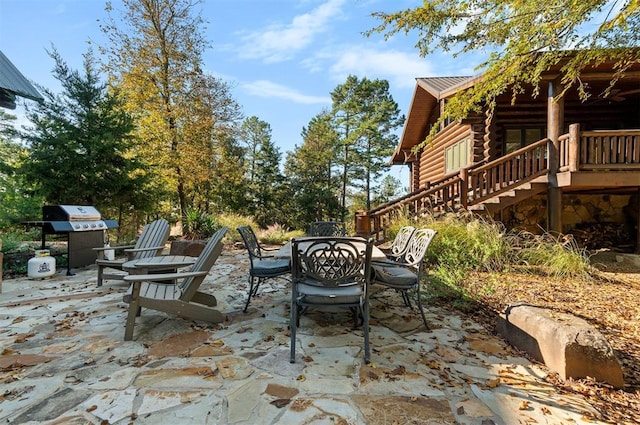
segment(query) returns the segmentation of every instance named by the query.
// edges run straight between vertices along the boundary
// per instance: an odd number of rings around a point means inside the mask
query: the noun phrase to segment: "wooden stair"
[[[523,183],[508,190],[498,193],[494,196],[479,202],[468,205],[468,210],[478,212],[485,212],[489,214],[494,214],[512,205],[516,204],[546,191],[548,187],[546,175],[533,181]]]

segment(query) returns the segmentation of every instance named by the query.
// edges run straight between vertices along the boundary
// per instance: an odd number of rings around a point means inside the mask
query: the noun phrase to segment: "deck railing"
[[[384,238],[385,229],[400,214],[416,217],[427,213],[436,214],[449,211],[457,211],[479,203],[550,172],[551,155],[557,155],[558,172],[640,169],[640,130],[587,131],[581,132],[578,124],[572,124],[569,128],[569,133],[560,136],[556,144],[546,138],[522,148],[488,163],[481,162],[448,174],[444,177],[398,199],[356,216],[356,228],[359,233],[371,235],[377,238]]]

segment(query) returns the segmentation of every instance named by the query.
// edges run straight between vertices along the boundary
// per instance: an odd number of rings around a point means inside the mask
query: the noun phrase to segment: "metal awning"
[[[0,50],[0,107],[4,107],[10,109],[15,109],[16,105],[15,103],[16,95],[39,102],[44,100],[42,96],[23,74],[19,71],[7,57]]]

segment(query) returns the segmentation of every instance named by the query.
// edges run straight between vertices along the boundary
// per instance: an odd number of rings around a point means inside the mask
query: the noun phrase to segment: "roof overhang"
[[[42,96],[38,91],[24,76],[0,50],[0,107],[4,107],[10,109],[15,109],[16,105],[15,101],[17,96],[23,97],[29,99],[40,102],[44,100]]]
[[[417,78],[412,100],[400,141],[390,161],[391,165],[401,165],[417,159],[413,148],[422,142],[430,125],[434,123],[438,116],[437,112],[441,100],[451,96],[457,92],[473,85],[477,77],[451,77]]]

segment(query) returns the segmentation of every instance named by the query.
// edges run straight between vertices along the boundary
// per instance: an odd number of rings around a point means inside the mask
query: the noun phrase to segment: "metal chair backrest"
[[[311,238],[293,238],[292,243],[292,272],[294,281],[302,281],[306,284],[315,286],[334,287],[349,286],[358,284],[363,285],[370,275],[371,255],[373,240],[366,241],[361,238],[345,237],[313,237]]]
[[[332,221],[319,221],[315,222],[312,222],[310,226],[310,236],[336,236],[341,237],[346,235],[346,228],[344,222]]]
[[[407,249],[412,236],[416,229],[412,226],[404,226],[399,230],[394,239],[389,249],[389,253],[392,257],[401,258],[404,253]]]
[[[257,238],[251,226],[239,226],[237,229],[240,234],[247,249],[250,257],[251,262],[253,263],[253,258],[261,258],[262,256],[261,248]]]
[[[413,234],[410,240],[406,251],[404,255],[403,262],[405,264],[417,267],[420,266],[426,254],[428,247],[435,236],[437,232],[432,229],[418,229]]]

